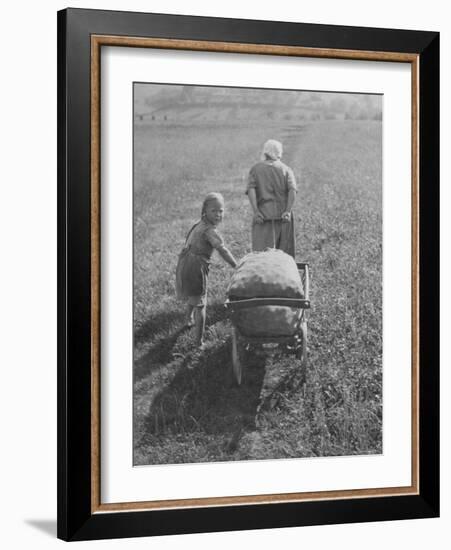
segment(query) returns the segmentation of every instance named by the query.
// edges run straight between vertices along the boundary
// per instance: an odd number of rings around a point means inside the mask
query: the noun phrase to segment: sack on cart
[[[291,298],[304,298],[304,291],[300,275],[295,261],[293,257],[280,250],[274,249],[269,249],[262,252],[255,252],[248,254],[242,258],[233,275],[227,292],[230,300],[237,300],[249,298],[268,297]]]
[[[250,253],[243,258],[237,267],[228,289],[228,296],[230,301],[237,301],[256,298],[289,298],[300,299],[304,298],[304,291],[300,275],[296,263],[292,257],[282,251],[274,249],[270,249],[262,252]],[[235,311],[232,316],[233,322],[243,336],[264,338],[275,337],[289,337],[294,335],[298,329],[301,312],[299,308],[276,305],[258,305],[260,306],[246,308]]]

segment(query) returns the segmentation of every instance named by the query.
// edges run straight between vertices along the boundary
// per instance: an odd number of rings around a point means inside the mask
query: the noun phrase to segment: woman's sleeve
[[[246,189],[245,194],[249,194],[248,193],[250,189],[255,189],[257,186],[257,180],[255,174],[254,169],[252,168],[249,173],[248,178],[247,185]]]
[[[287,167],[287,185],[288,189],[294,189],[296,192],[297,188],[297,185],[293,170],[291,168]]]
[[[215,228],[211,227],[205,231],[205,236],[208,241],[214,249],[223,248],[224,246],[224,241],[222,237]]]

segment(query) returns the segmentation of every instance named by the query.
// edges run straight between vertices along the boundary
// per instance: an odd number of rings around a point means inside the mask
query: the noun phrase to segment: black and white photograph
[[[6,549],[54,550],[65,542],[83,542],[83,549],[219,550],[315,548],[380,550],[385,547],[447,548],[451,533],[451,425],[451,401],[446,394],[451,382],[451,240],[451,154],[451,30],[445,2],[403,4],[382,0],[372,7],[356,0],[309,3],[183,0],[90,0],[26,2],[5,4],[1,99],[3,140],[2,175],[2,389],[2,546]]]
[[[383,95],[323,90],[260,89],[137,82],[133,83],[133,466],[368,455],[383,453],[382,290],[382,167]]]

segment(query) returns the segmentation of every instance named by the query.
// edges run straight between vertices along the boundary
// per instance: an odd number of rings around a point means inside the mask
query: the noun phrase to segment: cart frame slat
[[[237,300],[226,300],[225,306],[233,312],[242,309],[263,306],[282,306],[303,309],[310,309],[310,301],[305,299],[285,298],[270,297],[268,298],[264,298],[256,298]]]

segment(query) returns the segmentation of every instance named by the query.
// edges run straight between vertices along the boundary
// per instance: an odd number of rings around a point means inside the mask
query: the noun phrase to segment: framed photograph
[[[58,536],[66,541],[432,517],[439,515],[438,207],[439,203],[439,34],[432,32],[90,10],[68,9],[58,13],[58,253],[59,272],[58,459]]]

